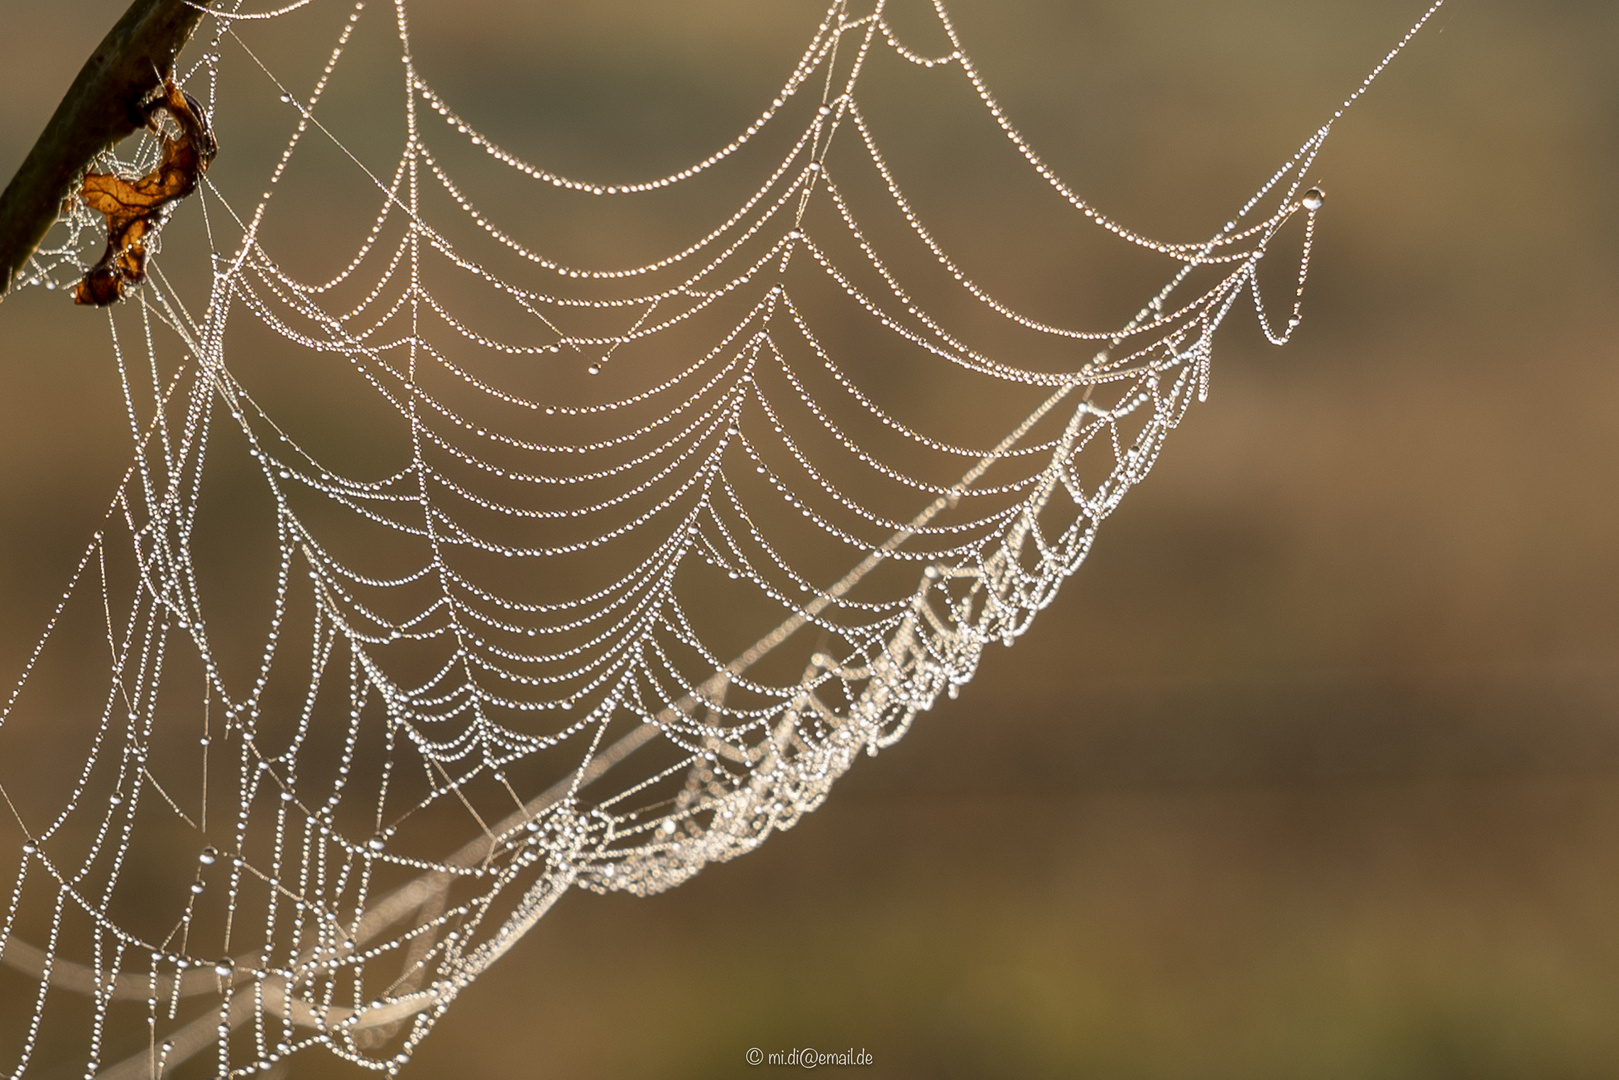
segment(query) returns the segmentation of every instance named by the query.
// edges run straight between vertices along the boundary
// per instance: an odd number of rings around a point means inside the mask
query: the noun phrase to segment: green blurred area
[[[747,1075],[746,1049],[867,1048],[884,1077],[1350,1078],[1575,1078],[1619,1073],[1619,501],[1615,166],[1619,154],[1619,9],[1606,2],[1454,0],[1335,131],[1314,174],[1328,194],[1300,336],[1284,351],[1265,346],[1241,309],[1222,332],[1209,404],[1194,409],[1151,476],[1105,527],[1092,558],[1013,650],[993,649],[959,701],[939,703],[896,748],[853,769],[823,809],[755,853],[652,900],[571,895],[454,1006],[403,1075],[427,1078]],[[960,0],[951,8],[968,48],[1016,122],[1060,173],[1107,212],[1152,236],[1208,236],[1333,109],[1420,11],[1408,1]],[[436,86],[529,157],[569,170],[642,176],[706,152],[748,121],[796,57],[819,15],[813,3],[465,3],[417,4],[415,43]],[[128,463],[129,433],[100,318],[36,290],[0,304],[0,670],[10,682]],[[1100,312],[1142,298],[1132,268],[1103,274],[1034,223],[1050,209],[982,194],[1017,180],[1015,165],[963,153],[947,111],[895,130],[918,200],[1013,296]],[[27,5],[11,0],[0,13],[0,172],[8,176],[121,2]],[[292,1075],[336,1076],[338,1063],[306,1053]],[[222,124],[222,156],[244,143]],[[899,20],[923,33],[925,9]]]

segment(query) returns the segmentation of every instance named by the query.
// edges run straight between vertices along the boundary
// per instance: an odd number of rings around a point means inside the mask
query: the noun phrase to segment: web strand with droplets
[[[316,1047],[376,1070],[397,1072],[453,999],[572,888],[654,893],[751,849],[818,806],[857,757],[891,746],[932,702],[970,682],[984,646],[1020,636],[1089,552],[1098,527],[1149,469],[1189,406],[1206,395],[1215,330],[1244,299],[1277,345],[1294,332],[1322,199],[1308,173],[1341,108],[1212,237],[1159,243],[1102,214],[1048,167],[990,91],[941,2],[932,8],[936,52],[911,44],[876,5],[831,4],[777,94],[724,146],[666,175],[598,182],[525,161],[459,113],[417,67],[405,5],[350,8],[313,83],[303,88],[263,55],[262,30],[333,8],[304,0],[272,10],[210,12],[211,38],[185,80],[206,89],[229,169],[231,92],[269,99],[291,130],[261,189],[207,183],[192,207],[206,228],[205,288],[188,288],[164,274],[198,255],[174,248],[108,324],[134,446],[132,465],[8,706],[4,724],[58,706],[36,674],[76,619],[105,641],[108,680],[69,717],[83,754],[55,805],[12,807],[26,833],[0,958],[32,980],[31,1017],[7,1067],[24,1076],[51,1038],[79,1039],[85,1076],[154,1077],[209,1053],[219,1075],[246,1075]],[[1067,214],[1164,261],[1165,282],[1130,319],[1102,329],[1059,325],[980,282],[904,190],[860,87],[876,63],[961,85]],[[564,215],[720,180],[740,187],[728,213],[659,255],[594,265],[546,250],[534,214]],[[386,168],[355,147],[326,102],[367,33],[397,36],[401,145]],[[286,205],[315,146],[374,213],[343,260],[313,273]],[[100,242],[93,215],[75,208],[19,284],[64,287]],[[253,544],[267,585],[256,608],[217,571]],[[1281,315],[1268,311],[1259,269],[1282,252],[1297,265]],[[250,544],[245,524],[214,508],[247,486],[262,497]],[[261,355],[309,380],[291,406]],[[988,345],[955,314],[985,312],[1008,336]],[[1435,4],[1344,104],[1346,109],[1439,7]],[[919,385],[952,404],[928,414],[911,406]],[[479,191],[527,191],[536,211]],[[151,141],[115,169],[150,168]],[[329,395],[340,424],[307,413]],[[158,887],[126,884],[135,862]]]

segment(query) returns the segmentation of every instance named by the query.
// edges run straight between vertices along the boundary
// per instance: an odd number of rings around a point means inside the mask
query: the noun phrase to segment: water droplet
[[[205,865],[210,865],[216,862],[219,854],[218,849],[212,846],[207,846],[199,853],[199,861]]]
[[[601,371],[601,366],[597,364],[592,364],[587,369],[588,374],[593,375],[598,375]]]
[[[232,961],[226,960],[215,964],[214,969],[217,975],[223,978],[228,978],[232,972]]]
[[[1305,208],[1312,211],[1320,209],[1324,202],[1324,194],[1320,188],[1312,187],[1305,192],[1301,201]]]
[[[380,837],[374,837],[367,841],[368,848],[373,851],[382,851],[385,845],[385,841]]]

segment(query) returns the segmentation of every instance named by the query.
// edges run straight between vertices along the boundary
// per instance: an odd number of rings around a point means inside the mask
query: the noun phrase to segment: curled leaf
[[[175,204],[193,192],[218,149],[200,104],[169,80],[165,80],[162,95],[149,109],[148,126],[160,140],[160,162],[150,173],[131,181],[109,173],[92,173],[85,176],[78,196],[85,205],[107,218],[108,246],[100,261],[88,270],[74,291],[75,303],[104,307],[122,298],[128,287],[143,281],[149,246]],[[156,118],[159,112],[168,114],[179,133],[173,135]]]

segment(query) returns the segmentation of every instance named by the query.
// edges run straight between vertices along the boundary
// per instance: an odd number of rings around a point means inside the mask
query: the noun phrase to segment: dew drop
[[[1313,211],[1320,209],[1324,203],[1324,194],[1320,188],[1312,187],[1305,192],[1301,201],[1305,209]]]

